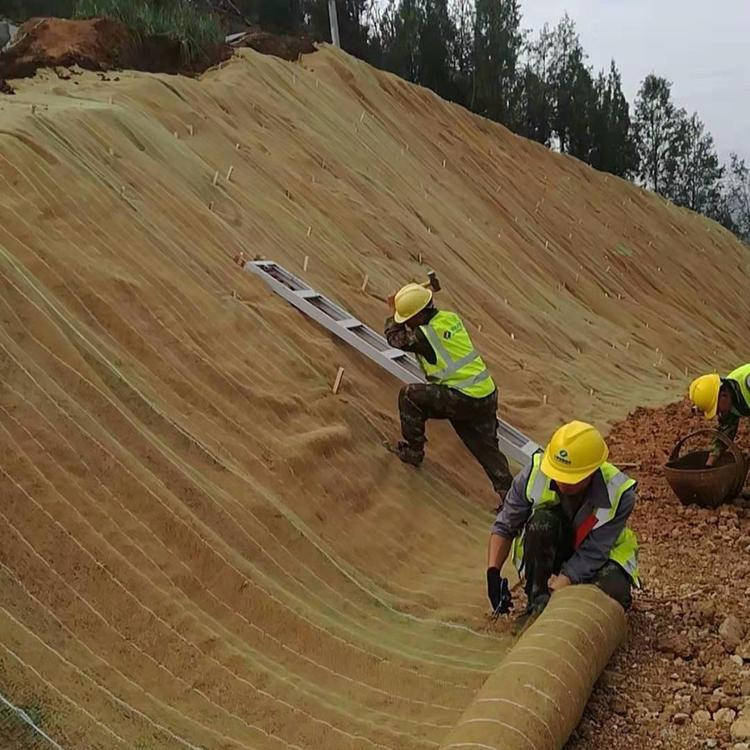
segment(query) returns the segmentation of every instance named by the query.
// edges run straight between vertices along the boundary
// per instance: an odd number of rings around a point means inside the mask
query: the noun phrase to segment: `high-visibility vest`
[[[626,491],[635,485],[635,480],[628,477],[612,464],[604,463],[599,469],[604,479],[609,500],[609,507],[598,508],[575,529],[574,549],[578,548],[591,531],[602,526],[613,519],[617,512],[621,498]],[[541,471],[542,452],[537,452],[533,457],[532,469],[526,485],[526,497],[532,505],[532,512],[541,507],[560,504],[559,494],[551,488],[552,480]],[[619,564],[630,577],[635,586],[640,587],[640,580],[638,564],[638,546],[636,534],[626,526],[618,536],[609,554],[609,559]],[[523,569],[523,533],[514,540],[512,552],[513,561],[520,573]]]
[[[420,327],[436,356],[436,364],[431,364],[423,356],[417,355],[419,363],[428,381],[448,386],[474,398],[482,398],[491,394],[495,389],[495,384],[481,357],[475,349],[469,336],[459,316],[452,312],[438,311],[428,323]]]
[[[739,386],[741,392],[747,406],[750,408],[750,363],[737,368],[728,375],[726,379],[735,381]]]

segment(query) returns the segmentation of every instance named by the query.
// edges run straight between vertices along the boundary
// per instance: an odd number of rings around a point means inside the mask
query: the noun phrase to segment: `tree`
[[[418,59],[417,82],[431,89],[444,98],[453,99],[457,96],[454,79],[454,50],[456,42],[456,29],[448,11],[447,0],[421,0],[422,10],[418,17],[421,24],[417,49]]]
[[[377,49],[373,49],[373,36],[370,26],[370,18],[373,8],[374,0],[336,0],[336,5],[341,47],[354,56],[367,61],[377,61]],[[330,26],[327,0],[302,0],[302,12],[307,21],[308,28],[317,39],[330,40]],[[283,3],[284,0],[262,0],[260,2]],[[295,0],[285,0],[286,3],[295,2]]]
[[[651,73],[642,83],[635,102],[634,133],[639,164],[638,175],[648,187],[660,194],[669,194],[672,167],[671,160],[673,155],[675,138],[680,121],[680,114],[671,101],[671,83]]]
[[[712,135],[705,131],[705,126],[695,112],[691,117],[681,116],[678,121],[670,155],[670,198],[677,204],[714,217],[719,211],[723,170],[716,152]]]
[[[746,165],[745,160],[740,158],[736,153],[731,153],[729,166],[725,170],[725,175],[723,189],[723,206],[724,212],[722,223],[742,238],[745,242],[750,243],[750,168]]]
[[[629,177],[638,169],[638,157],[632,131],[628,103],[622,91],[621,76],[613,59],[608,76],[601,71],[595,84],[595,104],[591,122],[593,145],[590,162],[595,168],[623,177]]]
[[[549,81],[552,56],[552,35],[546,23],[536,39],[526,45],[526,60],[524,64],[520,81],[519,101],[516,128],[517,132],[546,146],[550,145],[552,133],[552,121],[554,110],[551,87]]]
[[[418,80],[420,67],[419,54],[420,50],[419,37],[422,25],[420,8],[417,0],[400,0],[397,6],[395,0],[389,0],[389,4],[384,11],[380,23],[380,42],[384,67],[402,78],[414,82]]]
[[[590,137],[587,126],[593,95],[593,86],[590,74],[584,62],[586,57],[577,34],[574,22],[566,13],[551,34],[551,57],[548,78],[551,89],[554,111],[552,119],[552,126],[559,143],[560,151],[564,153],[570,151],[571,139],[574,143],[573,154],[586,160],[590,146]]]
[[[454,0],[452,15],[454,19],[455,31],[454,60],[455,69],[454,73],[455,87],[457,96],[456,101],[470,109],[474,82],[474,44],[475,10],[473,0]]]
[[[520,29],[520,9],[518,0],[476,0],[476,7],[474,31],[474,84],[472,96],[472,109],[494,120],[510,126],[515,122],[517,110],[517,66],[523,43],[523,36]]]

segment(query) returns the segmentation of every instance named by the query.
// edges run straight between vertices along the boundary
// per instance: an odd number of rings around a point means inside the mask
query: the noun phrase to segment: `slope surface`
[[[507,648],[508,640],[485,624],[482,561],[492,498],[486,479],[448,428],[431,426],[428,462],[419,473],[401,465],[380,446],[394,432],[397,383],[282,302],[230,261],[238,250],[273,258],[297,272],[309,256],[308,281],[375,326],[384,316],[382,299],[402,281],[434,266],[443,280],[442,303],[461,310],[503,389],[503,415],[541,441],[559,419],[575,416],[606,422],[638,403],[657,403],[682,390],[685,372],[733,363],[750,304],[742,289],[748,252],[717,225],[665,205],[653,196],[516,137],[423,91],[327,48],[293,65],[246,50],[201,80],[127,73],[107,83],[88,73],[64,82],[45,72],[0,103],[0,363],[0,439],[4,493],[0,547],[0,691],[16,703],[37,706],[46,730],[66,747],[435,748]],[[339,396],[329,390],[338,365],[347,368]]]

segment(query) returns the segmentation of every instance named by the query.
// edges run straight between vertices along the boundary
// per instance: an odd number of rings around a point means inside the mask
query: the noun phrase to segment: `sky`
[[[640,82],[651,72],[672,81],[672,98],[675,104],[691,113],[696,110],[713,136],[719,154],[724,162],[733,150],[750,162],[750,0],[521,0],[522,27],[537,30],[546,22],[553,27],[566,11],[575,22],[582,45],[594,69],[609,68],[610,60],[614,58],[622,75],[624,93],[632,107]]]

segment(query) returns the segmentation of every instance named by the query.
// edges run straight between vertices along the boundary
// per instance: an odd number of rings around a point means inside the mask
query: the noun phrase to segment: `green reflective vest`
[[[750,407],[750,363],[737,368],[728,375],[726,379],[735,381],[739,386],[741,392],[747,406]]]
[[[418,362],[429,381],[450,387],[474,398],[482,398],[491,394],[495,389],[495,385],[482,359],[476,350],[459,316],[452,312],[438,311],[428,324],[420,327],[436,356],[436,363],[432,364],[421,356],[417,355]]]
[[[615,517],[622,495],[635,484],[635,480],[631,479],[610,463],[604,463],[600,469],[606,485],[609,507],[598,508],[577,527],[574,544],[575,549],[583,542],[589,532],[609,522]],[[559,495],[551,488],[552,480],[541,471],[542,452],[538,452],[533,457],[533,466],[526,485],[526,497],[532,505],[532,515],[536,508],[560,503]],[[609,554],[609,559],[619,564],[630,577],[635,586],[640,587],[640,580],[638,564],[638,546],[636,534],[626,526],[618,536]],[[514,540],[512,553],[514,565],[521,573],[523,569],[523,533]]]

